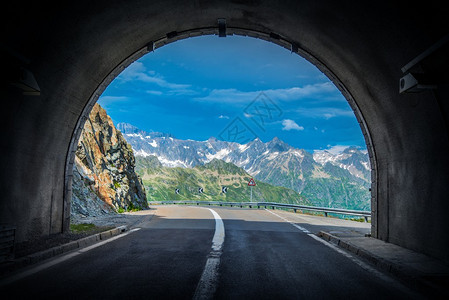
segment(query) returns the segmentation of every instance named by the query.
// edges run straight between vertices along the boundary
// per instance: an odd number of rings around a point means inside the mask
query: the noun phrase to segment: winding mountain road
[[[352,226],[354,231],[369,232],[369,224],[296,214],[280,211],[214,207],[174,206],[156,206],[135,216],[138,221],[131,230],[101,244],[78,250],[21,272],[0,283],[1,299],[24,299],[37,297],[75,299],[321,299],[372,299],[409,299],[418,298],[412,291],[387,275],[375,270],[366,263],[320,239],[314,233],[324,229],[337,230],[343,226]]]

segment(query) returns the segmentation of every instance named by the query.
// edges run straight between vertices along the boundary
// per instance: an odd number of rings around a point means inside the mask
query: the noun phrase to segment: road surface
[[[369,232],[369,224],[296,214],[279,211],[216,207],[174,206],[157,206],[150,210],[138,213],[140,217],[131,230],[102,244],[76,251],[42,264],[33,266],[0,282],[1,299],[28,299],[39,297],[73,299],[294,299],[407,299],[419,298],[407,287],[387,275],[375,270],[366,263],[320,239],[313,234],[320,230],[337,230],[342,226],[354,226],[354,230]]]

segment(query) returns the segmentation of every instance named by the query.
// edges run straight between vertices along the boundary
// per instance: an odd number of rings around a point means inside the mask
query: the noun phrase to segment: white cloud
[[[222,119],[229,119],[229,116],[223,115],[221,115],[217,118]]]
[[[353,110],[348,106],[348,108],[346,109],[330,107],[304,107],[296,110],[296,114],[297,113],[301,116],[311,117],[316,118],[323,118],[327,120],[332,118],[339,117],[355,117]]]
[[[126,96],[101,96],[98,101],[99,101],[101,105],[106,105],[113,102],[125,102],[129,100],[130,100],[130,98]]]
[[[162,91],[152,90],[147,90],[146,92],[147,94],[156,95],[161,95],[163,94]]]
[[[136,61],[127,68],[120,74],[118,78],[123,81],[127,81],[136,80],[147,83],[152,83],[157,85],[163,88],[166,88],[172,90],[186,90],[192,86],[188,84],[181,84],[168,82],[164,77],[151,70],[147,70],[143,63]]]
[[[252,118],[253,116],[253,115],[246,113],[244,113],[244,116],[247,118]]]
[[[293,100],[299,100],[300,98],[326,94],[340,93],[336,87],[330,82],[326,82],[324,83],[318,83],[310,85],[306,85],[302,87],[296,87],[285,89],[266,90],[266,94],[270,96],[277,99],[286,101]]]
[[[366,154],[367,152],[367,150],[362,148],[358,146],[339,145],[336,145],[332,146],[328,144],[326,147],[328,148],[323,150],[314,150],[314,153],[322,153],[325,151],[326,151],[334,155],[336,155],[341,154],[344,150],[348,149],[346,148],[354,147],[360,150],[361,152]]]
[[[232,103],[236,103],[249,102],[253,100],[260,92],[256,91],[257,92],[250,92],[240,91],[236,89],[212,89],[207,96],[194,98],[195,100],[205,102],[209,102]]]
[[[304,128],[303,126],[299,126],[295,121],[288,119],[284,119],[282,122],[283,127],[282,130],[290,131],[291,130],[300,130],[298,131],[304,130]]]
[[[308,97],[330,95],[341,97],[341,95],[337,88],[330,82],[323,83],[319,83],[311,85],[307,85],[302,87],[296,87],[280,89],[273,89],[253,91],[242,91],[235,89],[216,89],[210,90],[209,94],[203,97],[198,97],[194,99],[198,101],[229,103],[240,103],[245,102],[249,103],[257,97],[262,92],[275,101],[287,101],[298,100],[304,97]]]
[[[332,145],[327,145],[328,149],[326,149],[326,151],[334,155],[337,155],[341,153],[346,149],[350,147],[351,146],[343,145],[338,145],[330,146]]]

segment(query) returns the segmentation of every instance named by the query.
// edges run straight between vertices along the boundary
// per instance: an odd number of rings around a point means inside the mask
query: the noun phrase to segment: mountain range
[[[275,137],[270,141],[265,143],[257,138],[246,144],[240,144],[233,142],[222,141],[212,137],[205,141],[185,140],[177,139],[171,134],[156,132],[147,132],[127,123],[118,123],[116,127],[120,130],[125,138],[132,147],[138,162],[140,157],[146,158],[155,157],[162,167],[168,168],[191,169],[205,165],[215,160],[221,160],[227,163],[231,163],[259,181],[275,186],[283,187],[297,192],[312,205],[366,210],[370,210],[370,195],[369,188],[371,180],[369,158],[367,152],[350,146],[340,153],[334,154],[325,150],[315,151],[311,153],[303,149],[296,148]],[[140,168],[141,175],[146,172]],[[154,172],[150,170],[146,173]]]
[[[142,179],[145,188],[148,201],[175,200],[222,201],[233,202],[247,202],[252,200],[262,202],[272,202],[296,204],[309,205],[313,205],[297,192],[287,188],[278,186],[274,186],[260,181],[257,182],[257,186],[250,190],[248,183],[251,177],[245,170],[225,161],[216,159],[202,165],[198,165],[193,168],[171,167],[164,167],[155,155],[145,156],[136,156],[136,165],[135,170]],[[226,190],[222,191],[225,186]]]

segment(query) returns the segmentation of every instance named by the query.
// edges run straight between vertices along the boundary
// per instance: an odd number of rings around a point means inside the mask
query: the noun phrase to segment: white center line
[[[225,237],[224,224],[220,216],[212,209],[208,208],[214,216],[215,220],[215,232],[212,241],[212,249],[209,255],[204,269],[201,277],[197,286],[193,299],[213,299],[214,294],[218,283],[219,266],[220,262],[220,257],[222,253],[222,249]]]

